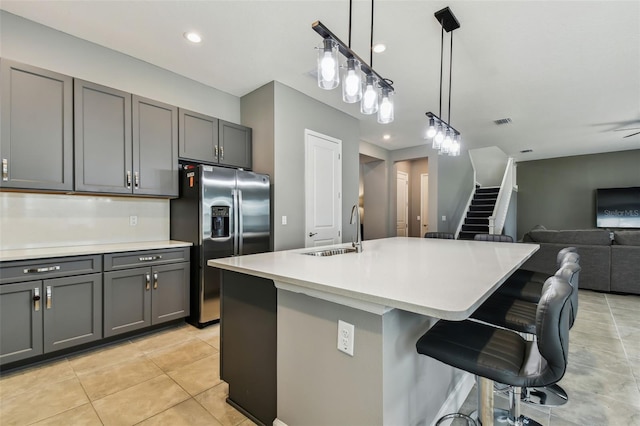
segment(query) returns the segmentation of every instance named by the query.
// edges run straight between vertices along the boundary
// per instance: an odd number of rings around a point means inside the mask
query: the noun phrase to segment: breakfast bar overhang
[[[260,278],[259,284],[277,288],[277,331],[276,335],[277,383],[277,418],[273,424],[286,425],[370,425],[374,424],[399,425],[431,424],[448,409],[458,409],[474,381],[469,375],[416,353],[415,343],[438,319],[461,320],[468,318],[502,283],[538,249],[539,245],[396,237],[363,242],[363,252],[339,254],[331,256],[311,256],[304,253],[328,248],[319,247],[210,260],[207,265],[237,274]],[[354,325],[354,355],[350,356],[337,350],[338,319]],[[222,362],[224,366],[225,289],[234,288],[233,278],[223,280]],[[235,385],[230,383],[230,400]]]

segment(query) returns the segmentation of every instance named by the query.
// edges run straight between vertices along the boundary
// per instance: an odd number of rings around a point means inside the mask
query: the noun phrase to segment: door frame
[[[429,218],[428,213],[429,206],[428,199],[429,192],[428,189],[428,183],[429,173],[422,173],[420,176],[420,233],[420,237],[424,236],[425,233],[429,231],[428,227],[429,223],[428,218]],[[426,178],[426,184],[424,183]]]
[[[409,191],[409,173],[403,171],[397,170],[396,173],[396,188],[397,188],[397,182],[400,175],[404,175],[406,178],[406,185],[405,198],[403,201],[405,205],[404,209],[405,211],[405,237],[409,237],[409,200],[410,196]],[[396,191],[396,212],[399,205],[400,201],[399,195],[397,190]],[[396,213],[396,236],[398,236],[398,228],[397,224],[399,223],[398,218]]]

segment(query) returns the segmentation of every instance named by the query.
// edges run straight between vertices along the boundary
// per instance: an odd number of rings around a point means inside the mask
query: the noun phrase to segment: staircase
[[[473,240],[476,234],[489,234],[489,222],[488,218],[492,215],[500,188],[496,187],[482,188],[476,186],[476,190],[463,225],[457,239],[464,240]]]

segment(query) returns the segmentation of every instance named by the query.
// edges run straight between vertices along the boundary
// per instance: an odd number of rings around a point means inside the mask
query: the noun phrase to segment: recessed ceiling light
[[[201,36],[197,33],[192,31],[188,32],[186,32],[184,33],[184,37],[189,41],[193,43],[200,43],[202,40]]]
[[[386,49],[386,45],[382,43],[378,43],[373,46],[373,52],[376,53],[381,53],[385,51]]]
[[[390,135],[388,134],[384,134],[383,137],[384,140],[388,140],[390,139]]]

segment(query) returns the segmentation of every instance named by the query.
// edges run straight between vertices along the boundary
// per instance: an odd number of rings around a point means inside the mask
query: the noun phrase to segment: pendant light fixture
[[[349,1],[349,42],[347,46],[319,21],[313,22],[312,27],[323,39],[322,45],[318,49],[317,71],[319,87],[326,90],[335,89],[340,83],[340,77],[338,71],[338,52],[347,59],[342,69],[342,98],[345,103],[353,103],[360,102],[360,110],[362,114],[369,115],[377,113],[377,122],[384,124],[390,123],[394,120],[393,81],[380,76],[372,67],[373,49],[374,0],[371,3],[371,27],[370,60],[369,65],[351,50],[351,32],[352,0]]]
[[[432,139],[432,148],[439,151],[439,154],[447,154],[451,156],[460,156],[460,151],[461,137],[460,132],[451,126],[451,96],[453,35],[450,34],[449,89],[448,112],[447,122],[442,119],[442,95],[444,51],[444,32],[450,33],[454,30],[460,27],[459,22],[453,14],[449,7],[437,11],[434,15],[441,26],[441,55],[440,78],[440,94],[439,115],[429,112],[425,113],[429,118],[429,127],[426,133],[426,139]]]

